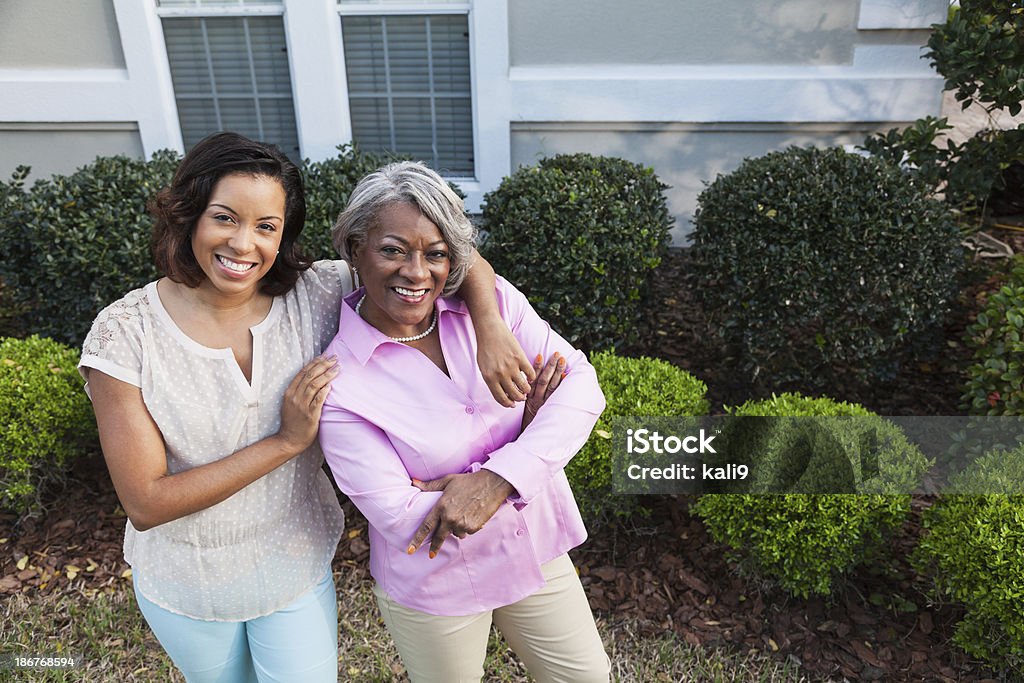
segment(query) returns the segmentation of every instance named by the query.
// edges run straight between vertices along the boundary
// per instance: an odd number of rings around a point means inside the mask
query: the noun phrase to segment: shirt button
[[[473,414],[475,409],[471,406],[466,406],[465,409],[466,414]]]
[[[523,529],[517,529],[515,533],[517,537],[518,536],[520,537],[522,536],[526,533],[525,532]]]

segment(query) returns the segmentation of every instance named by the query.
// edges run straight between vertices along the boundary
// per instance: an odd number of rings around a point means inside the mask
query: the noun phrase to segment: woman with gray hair
[[[327,349],[346,370],[345,382],[334,381],[321,415],[320,441],[336,482],[370,522],[371,571],[379,608],[413,681],[479,681],[492,620],[538,681],[608,681],[609,664],[585,596],[567,551],[585,541],[586,532],[563,469],[585,442],[605,404],[594,371],[586,359],[539,318],[523,294],[499,277],[495,286],[500,315],[526,352],[550,359],[533,386],[525,406],[508,409],[493,403],[477,369],[474,325],[463,304],[449,295],[458,286],[473,248],[474,231],[457,196],[437,174],[419,163],[403,162],[387,166],[361,180],[333,229],[334,246],[357,268],[363,286],[342,301],[338,334]],[[429,538],[429,553],[415,552]]]

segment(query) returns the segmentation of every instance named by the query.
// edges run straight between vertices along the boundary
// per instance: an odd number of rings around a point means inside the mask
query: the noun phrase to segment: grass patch
[[[0,681],[73,681],[104,682],[183,681],[146,624],[138,609],[130,585],[103,590],[68,591],[61,594],[12,595],[4,604],[0,616],[0,633],[4,634],[0,654],[29,656],[76,656],[83,659],[80,667],[64,670],[22,669],[0,669]]]
[[[83,658],[82,667],[69,670],[22,670],[0,669],[0,681],[181,682],[181,678],[144,622],[129,586],[122,586],[101,591],[71,590],[61,594],[13,595],[5,603],[0,614],[0,633],[4,633],[0,654],[41,655],[73,654]],[[613,680],[622,683],[672,683],[692,681],[723,683],[768,683],[805,681],[795,666],[777,663],[764,654],[753,652],[739,654],[690,646],[670,633],[653,639],[641,637],[630,622],[602,619],[597,623],[612,661]],[[408,681],[405,670],[380,617],[364,570],[343,568],[335,577],[341,610],[341,654],[338,679],[342,681],[391,683]],[[531,680],[520,662],[498,633],[492,631],[483,681],[505,683],[524,683]]]

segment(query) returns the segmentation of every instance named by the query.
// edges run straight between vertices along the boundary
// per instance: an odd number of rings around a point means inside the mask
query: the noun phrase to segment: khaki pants
[[[437,682],[442,683],[479,682],[483,675],[483,665],[492,620],[538,683],[608,683],[611,664],[605,652],[580,581],[568,555],[562,555],[541,568],[547,584],[535,593],[515,603],[480,614],[456,617],[431,615],[404,607],[390,599],[378,586],[374,588],[381,614],[413,683]]]

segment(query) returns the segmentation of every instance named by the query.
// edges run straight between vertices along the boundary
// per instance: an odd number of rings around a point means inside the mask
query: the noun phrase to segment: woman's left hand
[[[413,480],[413,484],[424,491],[443,491],[442,496],[428,514],[409,545],[407,552],[412,555],[431,535],[429,557],[433,559],[450,533],[460,538],[476,533],[486,524],[505,500],[514,493],[514,488],[501,476],[489,470],[483,469],[469,474],[453,474],[426,482]]]
[[[525,430],[535,417],[540,408],[550,397],[568,372],[566,365],[565,357],[560,355],[557,351],[552,354],[544,368],[540,367],[543,360],[540,354],[536,357],[534,366],[537,374],[536,380],[532,383],[530,391],[526,401],[521,426],[521,431]]]
[[[492,322],[475,322],[478,339],[477,364],[484,380],[496,401],[504,407],[514,407],[516,402],[526,400],[530,389],[530,385],[536,378],[536,373],[519,343],[507,326],[499,317]]]

